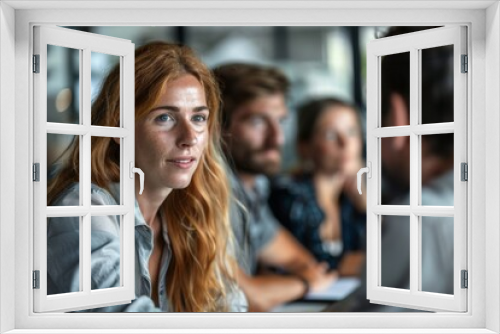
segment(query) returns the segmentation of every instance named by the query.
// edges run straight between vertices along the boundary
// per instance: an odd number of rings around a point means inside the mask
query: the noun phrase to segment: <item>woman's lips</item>
[[[168,162],[181,169],[187,169],[191,168],[194,164],[196,160],[195,158],[191,157],[179,157],[181,158],[176,158],[167,160]]]

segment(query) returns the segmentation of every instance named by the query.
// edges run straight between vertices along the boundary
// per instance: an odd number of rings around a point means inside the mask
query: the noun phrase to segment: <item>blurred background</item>
[[[312,97],[334,96],[355,103],[360,110],[363,129],[365,125],[365,114],[366,46],[369,41],[384,33],[388,27],[336,27],[318,26],[314,27],[284,26],[275,27],[271,26],[217,27],[196,26],[158,27],[92,26],[90,27],[65,27],[77,30],[131,40],[137,47],[154,40],[163,40],[185,44],[193,48],[205,63],[212,68],[221,64],[235,61],[273,65],[284,71],[291,81],[291,88],[288,101],[290,116],[285,124],[286,141],[282,167],[285,171],[293,168],[296,162],[295,143],[296,120],[295,113],[297,105]],[[48,65],[48,122],[79,123],[79,50],[49,46],[50,61]],[[118,57],[93,52],[91,58],[92,69],[91,78],[91,97],[95,98],[107,73],[118,61]],[[48,146],[51,150],[48,155],[48,164],[51,165],[61,154],[72,138],[68,136],[48,135]]]
[[[152,27],[141,27],[94,26],[90,27],[65,27],[72,29],[130,40],[138,47],[156,39],[189,45],[210,68],[230,62],[254,63],[278,67],[286,74],[292,84],[288,98],[289,116],[284,126],[285,136],[282,170],[286,172],[294,168],[298,161],[295,147],[297,107],[312,98],[327,97],[335,97],[357,105],[363,132],[363,159],[366,155],[366,49],[368,42],[384,35],[390,27],[337,27],[317,26],[313,27],[283,26],[208,27],[204,26]],[[48,46],[48,81],[47,122],[53,122],[77,124],[81,122],[81,114],[79,110],[79,100],[80,62],[78,50],[53,46]],[[120,59],[115,56],[92,52],[91,57],[91,93],[92,101],[98,94],[103,81],[109,72]],[[63,155],[64,151],[76,136],[48,134],[47,139],[47,162],[49,167]],[[398,192],[387,186],[383,175],[382,197],[387,197],[382,204],[389,204]],[[449,64],[441,58],[434,58],[430,55],[426,62],[434,65],[431,75]],[[443,90],[447,82],[453,83],[453,77],[444,77],[445,83],[433,91],[432,98],[444,96]],[[452,233],[446,232],[438,238],[438,244],[445,239],[453,240]],[[444,114],[444,107],[427,113],[434,115]],[[454,53],[452,49],[445,52],[445,56]],[[452,231],[453,222],[442,222],[451,226]],[[452,283],[453,274],[446,279]],[[398,78],[400,72],[391,72]],[[443,281],[438,275],[434,281]],[[444,263],[454,263],[447,258]],[[425,290],[434,292],[447,293],[443,291]],[[434,120],[427,123],[443,122]],[[406,69],[409,74],[409,64]]]

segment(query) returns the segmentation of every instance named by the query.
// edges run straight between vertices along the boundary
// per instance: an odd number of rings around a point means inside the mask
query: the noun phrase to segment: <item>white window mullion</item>
[[[122,215],[131,212],[129,208],[125,206],[113,205],[105,205],[99,206],[95,205],[90,207],[76,206],[50,206],[46,208],[46,214],[48,218],[55,217],[66,217],[83,216],[89,213],[96,215],[102,216],[113,215]]]
[[[380,215],[375,212],[375,208],[380,206],[380,178],[381,174],[379,165],[380,161],[380,139],[373,133],[381,125],[381,115],[376,112],[373,113],[367,112],[367,122],[366,126],[367,130],[367,162],[371,162],[372,173],[372,177],[367,179],[367,247],[367,299],[373,299],[372,294],[377,288],[381,281],[380,270],[381,266],[380,253]],[[375,82],[374,89],[367,90],[367,106],[372,106],[380,108],[381,102],[379,98],[380,86],[380,68],[381,57],[376,56],[369,48],[367,51],[367,72],[368,82]]]
[[[135,153],[134,149],[135,135],[135,98],[134,94],[127,94],[127,92],[134,92],[135,78],[134,74],[135,72],[134,48],[132,43],[127,52],[120,59],[120,64],[121,71],[120,75],[123,79],[120,91],[120,97],[121,125],[125,130],[129,131],[128,135],[121,140],[121,186],[121,196],[122,204],[127,208],[129,213],[121,217],[122,224],[121,225],[122,238],[121,247],[121,281],[123,287],[129,289],[128,293],[132,300],[135,294],[133,281],[134,275],[134,250],[135,240],[134,236],[135,214],[135,189],[134,174],[130,178],[130,171],[131,165],[135,167]],[[125,71],[126,68],[132,71]]]
[[[411,131],[416,134],[419,135],[440,134],[453,133],[454,131],[455,125],[454,127],[454,122],[447,122],[443,123],[427,124],[423,124],[412,126],[412,127]]]
[[[412,207],[411,209],[413,213],[419,216],[440,217],[453,217],[455,212],[454,207],[450,206],[415,206],[417,207]]]
[[[84,255],[87,250],[85,246],[84,230],[85,224],[85,217],[88,212],[88,207],[91,203],[85,204],[84,198],[85,188],[84,183],[85,161],[85,150],[84,139],[86,134],[88,133],[87,128],[84,124],[84,95],[84,55],[83,50],[79,50],[79,94],[80,98],[79,103],[79,125],[76,126],[77,128],[70,126],[72,124],[60,124],[55,128],[61,130],[66,127],[69,128],[68,131],[75,130],[74,134],[79,136],[79,200],[82,211],[79,215],[79,285],[79,290],[80,292],[84,291],[85,269],[85,260]]]
[[[129,255],[125,246],[129,242],[135,242],[128,233],[129,228],[125,228],[124,224],[128,224],[133,218],[128,215],[122,215],[120,218],[120,235],[122,242],[120,242],[120,254],[123,254],[120,258],[120,286],[128,286],[128,276],[134,274],[130,272],[131,269],[125,260]],[[131,164],[135,166],[135,161],[130,163],[128,153],[125,148],[124,141],[128,141],[130,139],[122,138],[120,146],[120,178],[121,182],[120,187],[120,203],[126,207],[128,207],[132,204],[135,208],[135,203],[133,203],[129,200],[130,196],[125,196],[125,194],[129,194],[132,190],[126,188],[131,182],[123,182],[126,178],[130,179],[130,173],[129,169]],[[126,85],[131,84],[127,81],[130,79],[123,69],[126,68],[125,61],[129,61],[122,55],[119,60],[120,64],[120,77],[124,78],[123,83],[120,87],[120,128],[128,129],[129,126],[135,129],[135,114],[133,124],[128,123],[130,118],[125,117],[125,98]],[[135,131],[131,131],[133,141]],[[133,62],[129,65],[136,66]],[[135,159],[135,152],[132,153]],[[131,183],[135,180],[132,178]]]
[[[398,216],[403,215],[409,216],[411,213],[411,207],[408,205],[377,205],[373,207],[373,213],[380,215],[394,215]]]
[[[375,242],[376,248],[375,266],[376,272],[376,276],[377,280],[369,283],[375,283],[370,285],[372,293],[382,285],[382,229],[382,215],[377,215],[374,220],[374,223],[376,223],[376,244]],[[367,292],[367,298],[371,298],[368,297],[370,289]]]
[[[450,206],[427,206],[391,205],[377,205],[372,208],[372,213],[379,215],[394,215],[398,216],[403,215],[408,216],[413,213],[419,216],[442,217],[453,217],[455,212],[454,207]]]
[[[419,57],[419,53],[417,49],[412,49],[410,53],[410,125],[413,129],[419,124],[418,119],[420,103],[419,80],[420,73],[418,61]],[[419,271],[419,240],[418,235],[419,217],[412,213],[409,218],[410,228],[410,290],[412,294],[418,291]],[[415,207],[418,203],[420,171],[419,147],[418,143],[419,139],[418,135],[411,133],[410,136],[410,207]]]
[[[418,164],[417,175],[416,201],[411,203],[413,215],[416,219],[416,237],[417,243],[416,247],[417,261],[416,268],[418,277],[417,278],[416,286],[413,284],[411,291],[414,293],[422,290],[422,281],[421,277],[422,269],[422,220],[421,216],[417,216],[417,211],[413,209],[422,204],[421,200],[422,196],[422,135],[426,131],[418,131],[417,127],[424,127],[427,125],[420,125],[422,122],[422,93],[420,89],[422,86],[422,51],[417,49],[417,60],[416,58],[417,70],[416,74],[417,76],[417,104],[416,115],[411,115],[411,122],[413,122],[414,127],[414,132],[413,136],[416,137],[417,163]],[[436,129],[430,129],[435,131],[430,133],[435,133]],[[430,128],[436,124],[431,124]]]
[[[89,127],[84,125],[72,124],[60,123],[48,122],[46,129],[47,133],[57,134],[76,135],[84,135],[90,131],[91,135],[95,136],[104,137],[127,137],[130,131],[126,129],[120,128],[96,126]]]
[[[80,275],[80,280],[82,287],[82,291],[86,293],[90,293],[91,289],[91,217],[90,213],[89,213],[82,217],[81,230],[80,238],[82,246],[82,253],[80,253],[80,268],[81,266]]]
[[[83,80],[82,93],[80,101],[82,118],[82,125],[87,129],[86,133],[82,136],[83,140],[83,148],[81,161],[83,161],[82,176],[80,187],[82,190],[83,206],[90,209],[91,201],[91,135],[90,131],[91,121],[91,50],[85,47],[83,54],[81,65],[82,71],[81,76]],[[83,277],[83,287],[82,291],[89,294],[91,290],[91,215],[89,210],[83,217],[83,228],[80,236],[83,246],[83,250],[81,254],[81,262]]]
[[[426,124],[414,125],[398,126],[378,128],[373,131],[373,135],[380,138],[391,137],[404,136],[408,136],[413,133],[418,135],[441,134],[453,133],[455,127],[454,122],[445,122],[447,123]]]
[[[84,55],[83,50],[79,50],[79,94],[80,98],[79,103],[79,125],[65,124],[60,123],[54,128],[61,130],[66,127],[70,130],[75,130],[74,134],[70,132],[68,134],[78,135],[79,141],[79,205],[85,208],[84,201],[84,189],[83,182],[84,180],[83,175],[85,162],[84,155],[84,135],[88,133],[88,129],[84,123],[84,108],[83,110],[84,102],[84,72],[85,74],[84,65]],[[82,288],[82,278],[83,272],[81,266],[82,262],[83,246],[82,239],[83,235],[80,232],[80,292]],[[83,231],[83,220],[80,218],[80,231]],[[52,123],[46,123],[49,128],[53,127]]]
[[[77,135],[84,135],[88,130],[85,126],[77,124],[56,123],[52,122],[47,122],[46,127],[47,134],[48,133],[54,134]],[[80,76],[80,84],[81,86],[82,82],[82,79]],[[81,93],[82,87],[80,86],[80,95],[81,97]],[[82,117],[81,114],[80,112],[80,117]]]
[[[422,274],[421,276],[422,270],[422,262],[423,264],[422,257],[422,216],[418,216],[414,214],[413,216],[416,218],[417,222],[417,235],[418,239],[417,249],[418,257],[417,262],[418,276],[416,284],[416,290],[412,290],[413,293],[418,293],[423,290],[422,289]]]
[[[376,129],[373,131],[373,135],[379,138],[395,137],[408,136],[412,133],[418,135],[433,135],[449,133],[453,133],[455,130],[455,125],[452,121],[447,123],[426,124],[414,125],[390,126]]]
[[[373,135],[380,138],[390,137],[409,136],[409,135],[412,131],[412,130],[411,126],[395,126],[393,127],[381,127],[373,130]]]
[[[82,217],[89,212],[89,208],[88,208],[81,206],[50,206],[45,208],[46,215],[48,218],[57,217],[71,217],[82,216]]]
[[[82,136],[83,147],[82,148],[82,153],[80,161],[84,161],[82,168],[82,177],[80,187],[83,191],[83,201],[82,205],[85,207],[90,207],[91,203],[90,191],[91,177],[91,135],[90,131],[91,121],[91,70],[90,63],[91,51],[88,49],[84,49],[81,65],[82,70],[80,77],[82,78],[81,87],[80,109],[82,116],[82,126],[85,130]]]

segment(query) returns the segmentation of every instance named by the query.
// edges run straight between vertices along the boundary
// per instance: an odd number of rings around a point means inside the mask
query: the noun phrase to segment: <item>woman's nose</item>
[[[188,147],[196,145],[198,141],[197,133],[193,127],[189,122],[184,121],[179,123],[178,134],[177,142],[179,146],[184,147]]]

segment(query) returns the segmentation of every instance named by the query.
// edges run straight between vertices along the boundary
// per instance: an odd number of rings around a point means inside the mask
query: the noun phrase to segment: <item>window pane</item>
[[[386,287],[405,289],[409,289],[410,284],[409,280],[410,274],[410,216],[381,216],[381,286]]]
[[[121,216],[91,216],[91,262],[92,270],[91,287],[93,290],[117,287],[121,286],[120,279],[120,274],[121,262],[120,258],[121,240]]]
[[[422,144],[421,167],[422,173],[421,178],[422,182],[421,201],[422,205],[443,206],[454,206],[454,134],[438,134],[436,135],[423,135],[421,140]]]
[[[80,50],[52,45],[47,45],[47,121],[51,122],[75,124],[80,124],[79,96],[80,64]]]
[[[72,184],[79,182],[79,162],[80,160],[79,151],[75,151],[79,145],[79,136],[58,134],[47,134],[47,206],[73,206],[82,205],[78,191],[72,193],[72,195],[63,199],[59,196],[63,190],[69,188]],[[64,179],[58,176],[64,174]],[[65,189],[60,189],[62,185]]]
[[[91,174],[92,184],[95,186],[103,187],[103,185],[107,185],[114,202],[108,201],[96,201],[92,199],[92,205],[120,205],[121,203],[120,167],[121,145],[116,143],[114,138],[108,137],[101,137],[93,136],[91,140],[92,151],[91,153],[92,157]],[[94,191],[95,188],[90,190]]]
[[[118,90],[108,91],[103,94],[101,92],[104,82],[108,75],[116,65],[120,67],[120,57],[96,52],[91,52],[91,90],[92,112],[92,117],[91,124],[94,125],[120,127],[120,72],[119,70],[115,79],[116,84],[112,85]],[[116,112],[112,118],[108,119],[103,118],[102,111],[110,108],[114,108]]]
[[[410,166],[409,161],[409,146],[410,136],[404,136],[402,137],[391,137],[381,138],[381,169],[382,173],[381,192],[381,205],[409,205],[409,188],[410,190],[409,179]],[[403,150],[400,148],[406,145],[408,146],[408,150]]]
[[[421,50],[421,79],[422,113],[421,118],[422,124],[449,122],[454,122],[454,82],[453,59],[453,45],[432,48]]]
[[[454,256],[454,219],[451,217],[421,217],[421,232],[422,266],[422,291],[449,294],[454,294],[453,284]]]
[[[403,53],[395,54],[383,56],[381,60],[381,112],[379,125],[380,123],[382,127],[391,126],[400,126],[409,125],[409,112],[407,117],[394,117],[390,112],[395,109],[391,106],[395,102],[393,99],[395,94],[400,96],[406,103],[407,110],[409,110],[410,92],[410,52],[405,52]]]
[[[81,217],[55,217],[47,219],[47,294],[50,295],[81,291],[80,288],[79,270],[80,258],[80,223]]]

